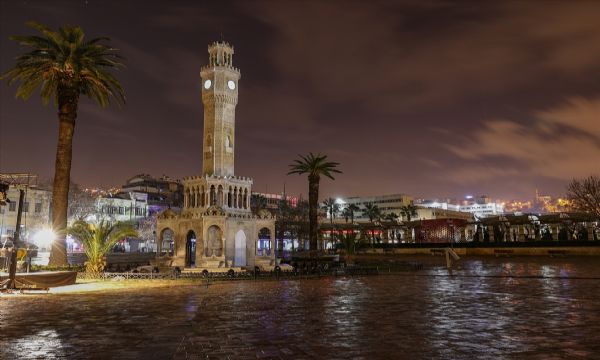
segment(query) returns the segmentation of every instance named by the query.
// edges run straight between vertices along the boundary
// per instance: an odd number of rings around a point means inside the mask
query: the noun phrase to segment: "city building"
[[[365,205],[370,203],[377,206],[383,216],[392,213],[399,215],[401,214],[401,207],[412,204],[413,198],[405,194],[392,194],[388,195],[383,195],[363,197],[352,197],[335,199],[340,206],[340,213],[347,205],[354,204],[360,209],[354,213],[354,220],[358,222],[368,222],[369,218],[365,215],[363,210]],[[339,220],[340,214],[338,214],[338,222]],[[331,215],[327,214],[327,218]]]
[[[287,202],[290,207],[297,207],[299,199],[297,196],[293,196],[281,194],[264,193],[256,192],[252,192],[251,197],[251,207],[254,209],[258,209],[263,208],[272,210],[276,210],[284,199],[285,198]]]
[[[135,222],[148,216],[148,207],[147,194],[141,193],[133,192],[129,194],[130,198],[125,198],[117,196],[109,197],[99,197],[95,200],[97,212],[87,219],[97,221],[104,220],[118,222]]]
[[[459,212],[471,213],[478,218],[492,216],[502,214],[504,211],[504,203],[494,202],[486,195],[483,195],[475,199],[471,196],[467,196],[460,204],[453,204],[446,201],[430,200],[417,200],[416,205],[420,207],[441,209]]]
[[[183,205],[183,185],[180,181],[172,179],[165,175],[159,178],[155,178],[147,174],[139,174],[128,179],[119,191],[119,195],[123,197],[130,193],[142,193],[146,195],[148,205],[149,215],[153,215],[168,208],[181,208]]]
[[[204,109],[204,128],[202,154],[203,160],[202,175],[192,176],[183,179],[184,195],[183,208],[179,213],[169,208],[157,216],[157,233],[159,237],[159,246],[164,247],[173,252],[173,265],[205,269],[271,265],[274,261],[274,246],[275,221],[268,211],[252,212],[250,204],[253,182],[251,178],[235,175],[234,166],[236,142],[235,133],[235,109],[237,105],[240,71],[233,66],[234,47],[225,42],[216,42],[208,46],[209,64],[201,68],[200,74],[202,81],[202,101]]]
[[[434,207],[423,207],[418,205],[416,210],[417,212],[417,216],[414,216],[413,220],[425,220],[448,219],[459,219],[469,221],[474,220],[474,214],[469,212],[460,211],[451,209],[438,208]]]
[[[19,198],[19,189],[24,189],[25,191],[21,221],[21,239],[30,242],[35,243],[37,233],[49,228],[50,223],[52,192],[49,190],[32,186],[10,185],[7,192],[7,197],[10,201],[0,206],[0,236],[3,242],[8,237],[13,237],[15,232],[17,219]]]

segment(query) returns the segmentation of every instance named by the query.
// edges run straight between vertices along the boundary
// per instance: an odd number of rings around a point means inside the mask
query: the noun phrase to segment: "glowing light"
[[[46,228],[48,229],[43,229],[37,232],[33,237],[34,243],[38,246],[44,248],[49,247],[52,243],[56,237],[56,234],[54,233],[52,229]]]

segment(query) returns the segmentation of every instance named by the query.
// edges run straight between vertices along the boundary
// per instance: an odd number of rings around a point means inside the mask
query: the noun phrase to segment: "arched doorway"
[[[235,266],[246,266],[246,237],[245,233],[240,229],[235,236],[235,247],[234,262]]]
[[[195,266],[196,252],[196,237],[195,233],[191,230],[187,233],[186,240],[185,266],[187,267],[191,267]]]
[[[159,253],[162,252],[172,255],[174,251],[174,233],[170,228],[166,228],[161,231],[159,239]]]
[[[271,256],[271,230],[265,227],[259,230],[258,239],[256,250],[257,256]]]

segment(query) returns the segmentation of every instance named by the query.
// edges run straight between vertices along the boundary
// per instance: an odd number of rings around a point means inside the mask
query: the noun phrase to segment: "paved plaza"
[[[199,285],[83,294],[11,296],[0,298],[0,359],[333,359],[598,359],[600,352],[600,270],[597,258],[489,258],[463,260],[451,276],[441,267],[400,274],[350,278],[326,278],[307,280],[223,282],[206,287]]]

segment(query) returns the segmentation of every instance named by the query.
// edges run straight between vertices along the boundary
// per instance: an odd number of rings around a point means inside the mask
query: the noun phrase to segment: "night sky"
[[[73,181],[86,185],[121,185],[129,177],[141,172],[178,178],[201,173],[202,111],[199,68],[207,63],[207,45],[222,37],[235,46],[234,65],[242,70],[236,118],[236,174],[254,178],[254,191],[282,192],[285,181],[288,193],[307,193],[306,177],[286,176],[288,165],[299,153],[320,152],[341,163],[342,174],[335,181],[323,180],[321,197],[382,194],[402,192],[418,197],[462,197],[468,194],[487,194],[494,198],[532,198],[536,187],[543,193],[562,195],[569,178],[600,174],[600,1],[489,1],[485,2],[405,1],[234,2],[218,1],[0,1],[0,71],[5,72],[23,50],[7,36],[35,33],[23,24],[31,19],[56,27],[63,24],[82,25],[88,37],[108,36],[126,59],[127,68],[118,73],[128,97],[126,107],[103,109],[86,100],[81,101],[74,143]],[[37,94],[27,102],[13,98],[16,88],[0,83],[0,172],[32,172],[49,178],[53,173],[57,129],[56,108],[43,106]]]

